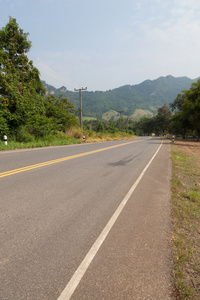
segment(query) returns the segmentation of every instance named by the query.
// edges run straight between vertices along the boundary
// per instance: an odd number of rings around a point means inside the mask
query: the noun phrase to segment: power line
[[[29,56],[39,70],[41,74],[41,77],[48,77],[55,82],[55,81],[61,84],[62,85],[67,83],[67,89],[69,85],[71,88],[76,84],[78,84],[79,86],[80,83],[71,79],[66,75],[65,75],[62,73],[55,70],[47,64],[32,55],[29,55]],[[45,80],[47,79],[43,79],[41,80]],[[46,83],[49,84],[49,82]]]

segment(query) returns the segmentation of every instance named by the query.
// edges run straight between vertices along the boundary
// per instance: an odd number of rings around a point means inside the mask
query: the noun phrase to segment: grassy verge
[[[99,142],[106,141],[121,140],[125,140],[132,139],[136,138],[136,136],[124,133],[100,133],[90,132],[88,135],[86,132],[86,142]]]
[[[3,150],[10,150],[21,149],[32,148],[43,147],[60,145],[64,145],[75,144],[80,143],[80,141],[76,139],[67,137],[63,135],[64,136],[57,137],[59,136],[51,137],[47,137],[43,139],[36,140],[31,142],[23,142],[9,141],[8,139],[8,143],[6,146],[3,141],[0,141],[0,151]]]
[[[174,145],[172,145],[172,163],[173,167],[172,186],[172,211],[173,225],[172,242],[174,266],[173,270],[174,274],[176,289],[176,299],[200,299],[200,172],[196,157],[187,154],[187,152],[180,152],[176,151]]]
[[[91,132],[83,131],[79,128],[72,128],[66,133],[68,134],[60,133],[60,132],[53,136],[46,137],[42,139],[36,140],[29,142],[26,141],[22,142],[10,141],[8,137],[8,142],[5,146],[3,141],[0,141],[0,151],[3,150],[10,150],[28,148],[45,147],[49,146],[64,145],[82,143],[83,141],[83,136],[85,136],[85,142],[95,142],[110,141],[114,140],[131,139],[135,138],[136,136],[124,133],[100,133],[102,132],[97,133],[92,131]]]

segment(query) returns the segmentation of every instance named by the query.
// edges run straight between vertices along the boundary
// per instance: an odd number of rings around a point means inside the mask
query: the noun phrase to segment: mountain
[[[123,111],[125,115],[130,115],[134,119],[141,118],[133,116],[137,115],[136,110],[141,112],[141,117],[145,115],[149,116],[156,113],[158,108],[166,104],[172,103],[176,97],[178,93],[185,89],[189,89],[192,83],[197,81],[197,79],[191,79],[187,77],[174,77],[170,75],[165,77],[160,77],[155,80],[146,80],[140,84],[132,85],[126,85],[112,90],[104,91],[97,91],[93,92],[85,91],[82,92],[82,101],[83,115],[89,117],[93,117],[101,119],[106,115],[108,119],[109,111]],[[63,96],[69,98],[69,102],[73,103],[78,110],[79,104],[79,93],[70,91],[65,86],[57,89],[43,81],[44,86],[47,90],[47,94],[54,94],[57,98],[59,94],[63,94]]]

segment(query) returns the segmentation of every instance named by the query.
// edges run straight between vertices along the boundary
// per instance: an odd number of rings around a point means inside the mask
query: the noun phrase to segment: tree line
[[[197,82],[192,83],[191,88],[188,90],[183,90],[182,93],[178,94],[176,98],[172,104],[170,105],[172,110],[174,113],[170,121],[171,130],[176,134],[182,134],[183,138],[186,138],[187,135],[192,133],[197,135],[198,138],[200,138],[200,79],[198,79]]]
[[[90,130],[96,131],[113,133],[121,131],[122,133],[125,132],[132,134],[141,135],[150,135],[154,133],[156,135],[167,135],[165,134],[179,135],[183,138],[190,136],[200,138],[200,78],[198,81],[192,84],[190,89],[182,91],[182,93],[177,95],[176,99],[169,105],[169,107],[165,104],[157,110],[157,114],[152,117],[144,117],[139,121],[135,121],[126,117],[119,118],[116,120],[105,121],[97,120],[84,121],[85,129]]]
[[[0,30],[0,135],[7,135],[19,141],[32,141],[38,138],[42,138],[49,135],[55,134],[55,132],[65,130],[67,127],[79,124],[75,115],[75,108],[67,99],[60,96],[57,98],[52,95],[45,96],[45,90],[41,82],[38,69],[33,66],[33,62],[27,58],[27,54],[31,47],[31,43],[28,39],[28,33],[24,33],[22,29],[17,25],[16,19],[10,17],[8,24]]]
[[[40,79],[40,75],[38,69],[33,66],[33,62],[27,58],[27,54],[31,47],[31,43],[28,39],[28,33],[24,33],[22,29],[17,25],[16,19],[10,17],[8,24],[0,30],[0,136],[7,135],[18,141],[30,141],[52,135],[59,131],[64,131],[73,126],[79,126],[77,115],[78,113],[73,104],[71,104],[67,98],[60,95],[56,97],[52,95],[46,95],[46,91]],[[116,120],[104,121],[98,120],[84,121],[84,129],[90,131],[115,133],[120,131],[138,135],[150,135],[154,133],[158,135],[170,133],[175,135],[180,134],[185,138],[188,134],[200,137],[200,79],[192,84],[190,89],[182,91],[169,106],[165,105],[157,109],[157,114],[152,117],[144,117],[139,121],[135,121],[128,117],[120,117]]]
[[[164,135],[169,129],[169,124],[172,113],[168,106],[164,104],[164,106],[158,109],[158,113],[152,117],[143,117],[140,121],[136,121],[128,117],[124,116],[119,118],[115,120],[104,121],[98,120],[94,120],[84,121],[84,126],[86,130],[91,131],[114,133],[120,132],[121,130],[122,136],[124,132],[137,135],[150,135],[154,132],[157,136],[161,134]]]

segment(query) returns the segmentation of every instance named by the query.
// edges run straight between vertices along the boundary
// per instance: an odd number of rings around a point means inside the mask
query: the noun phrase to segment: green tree
[[[178,94],[174,101],[170,105],[171,108],[173,112],[175,112],[172,116],[170,122],[170,131],[174,134],[182,134],[183,138],[187,138],[186,137],[187,132],[191,127],[190,123],[187,117],[182,114],[183,106],[184,102],[186,99],[186,94],[182,93],[183,94]]]
[[[164,131],[168,131],[170,127],[170,119],[172,115],[172,113],[168,106],[165,103],[164,106],[160,108],[158,108],[158,113],[156,117],[157,126],[159,127],[163,135],[166,132]]]
[[[18,140],[22,141],[31,140],[31,136],[38,138],[51,134],[59,130],[65,130],[72,125],[77,125],[77,120],[73,113],[75,113],[74,106],[68,102],[68,99],[61,96],[57,98],[53,96],[45,97],[45,90],[39,76],[40,75],[38,69],[33,66],[33,62],[29,60],[26,54],[30,49],[31,43],[28,39],[28,33],[24,33],[22,29],[20,29],[15,19],[10,17],[8,24],[0,30],[0,135],[7,134],[7,135],[11,134],[16,136]]]
[[[26,53],[30,50],[31,43],[27,38],[29,33],[24,33],[22,29],[20,29],[15,19],[10,17],[9,22],[5,27],[0,30],[0,97],[1,107],[4,106],[4,111],[9,111],[8,116],[4,113],[4,117],[7,131],[17,132],[18,128],[30,122],[32,117],[36,114],[45,116],[45,97],[44,99],[45,91],[39,77],[39,71],[33,66],[33,62],[28,60]],[[11,118],[9,114],[13,115]]]
[[[181,94],[179,93],[176,98],[173,102],[174,103],[170,103],[170,105],[169,105],[172,110],[173,111],[180,112],[182,110],[182,106],[184,102],[185,98],[185,94]]]
[[[175,112],[175,115],[172,116],[171,123],[171,127],[175,132],[182,133],[182,134],[185,139],[187,131],[196,131],[199,138],[200,136],[200,78],[197,82],[193,83],[192,84],[190,89],[188,90],[182,90],[183,94],[179,94],[172,104],[170,104],[170,105]]]
[[[97,132],[103,132],[104,130],[104,126],[102,122],[103,121],[98,120],[97,125],[97,130],[96,128]]]
[[[7,135],[9,132],[9,128],[8,121],[12,119],[12,116],[10,112],[7,107],[7,103],[8,101],[7,99],[3,99],[1,100],[0,98],[0,134],[3,135]]]
[[[155,116],[153,117],[145,117],[143,118],[135,124],[136,128],[134,130],[138,132],[141,135],[152,135],[150,134],[155,133],[159,134],[159,129],[158,129],[156,117]]]
[[[185,99],[182,106],[182,110],[181,114],[183,119],[188,119],[191,126],[193,130],[195,130],[197,133],[199,139],[200,137],[200,78],[197,82],[193,83],[192,84],[190,90],[187,90],[183,91],[185,94]]]
[[[176,112],[172,117],[170,120],[170,131],[171,133],[176,135],[181,134],[185,140],[187,132],[187,131],[190,127],[189,121],[187,119],[183,119],[180,113],[181,112]]]
[[[75,107],[73,104],[69,103],[68,98],[64,97],[60,94],[57,99],[54,95],[49,95],[47,96],[46,109],[46,115],[51,121],[53,125],[54,130],[61,131],[59,130],[64,131],[71,126],[78,126],[78,120],[75,116],[75,111],[76,113]]]

